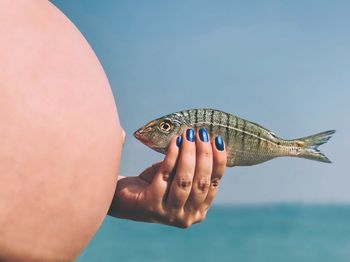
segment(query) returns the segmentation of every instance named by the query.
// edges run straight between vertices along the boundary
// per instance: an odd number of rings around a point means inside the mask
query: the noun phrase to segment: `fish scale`
[[[276,157],[286,156],[306,158],[323,162],[330,163],[330,160],[318,150],[318,146],[327,142],[335,131],[331,130],[307,137],[291,140],[287,140],[277,137],[274,133],[258,124],[219,110],[203,108],[205,109],[193,109],[185,110],[164,116],[150,122],[138,130],[134,133],[135,137],[148,146],[161,153],[165,153],[169,142],[174,135],[181,135],[184,130],[191,127],[197,130],[203,127],[208,131],[210,137],[221,136],[225,143],[228,156],[227,166],[246,166],[258,164],[267,161]]]
[[[249,125],[248,121],[239,118],[227,113],[221,111],[208,109],[197,109],[195,110],[188,110],[189,122],[193,122],[193,126],[198,130],[199,128],[204,127],[208,130],[210,136],[218,135],[222,136],[228,148],[229,155],[229,159],[236,159],[237,162],[244,165],[249,165],[251,160],[255,161],[259,158],[264,161],[271,157],[265,153],[263,158],[259,155],[261,155],[257,149],[257,154],[253,154],[254,150],[254,145],[258,145],[261,140],[260,133],[255,131],[255,125]],[[230,123],[235,123],[235,129],[231,128],[227,123],[228,119],[232,119]],[[204,116],[204,122],[199,116]],[[230,138],[234,138],[235,140],[231,142]],[[254,138],[251,134],[258,136]],[[232,150],[235,144],[236,149]],[[230,165],[234,165],[234,163],[229,163]],[[269,151],[268,147],[265,151]],[[248,126],[250,127],[248,132]]]

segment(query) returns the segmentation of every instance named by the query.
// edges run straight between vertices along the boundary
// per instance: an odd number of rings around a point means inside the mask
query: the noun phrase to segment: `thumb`
[[[158,162],[147,168],[139,175],[139,178],[148,183],[149,184],[151,183],[155,175],[158,171],[162,163],[163,162]]]

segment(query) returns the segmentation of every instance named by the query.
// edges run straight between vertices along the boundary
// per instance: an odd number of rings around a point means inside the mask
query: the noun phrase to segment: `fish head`
[[[187,126],[185,122],[182,117],[178,113],[174,113],[154,120],[150,122],[133,133],[135,137],[144,144],[153,149],[157,151],[162,153],[166,153],[167,148],[170,141],[173,137],[182,133],[182,132]]]

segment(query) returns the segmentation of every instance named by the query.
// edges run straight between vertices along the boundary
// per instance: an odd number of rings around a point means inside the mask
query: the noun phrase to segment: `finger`
[[[217,192],[218,187],[221,179],[224,174],[225,169],[227,161],[227,154],[226,147],[224,144],[224,142],[220,136],[217,136],[216,138],[212,140],[213,162],[213,169],[211,177],[211,183],[208,192],[207,196],[203,205],[204,210],[208,209],[212,202]]]
[[[190,195],[186,203],[186,208],[193,210],[198,210],[204,202],[207,196],[208,190],[210,185],[213,166],[213,157],[211,145],[210,141],[209,136],[205,128],[201,128],[197,134],[196,139],[196,161],[195,172],[193,180],[193,183]]]
[[[179,152],[179,148],[176,143],[177,138],[179,137],[173,137],[169,143],[166,155],[163,161],[152,166],[156,168],[154,177],[152,181],[151,186],[153,190],[153,192],[156,191],[160,192],[160,194],[164,195],[166,191],[171,175],[175,169],[176,164]]]
[[[166,202],[166,206],[167,210],[172,211],[179,210],[183,208],[190,193],[192,184],[195,167],[196,155],[196,150],[194,141],[195,139],[194,129],[189,129],[182,134],[183,139],[177,165],[176,173],[171,183],[169,193]]]
[[[173,137],[169,143],[166,155],[163,161],[152,166],[150,172],[154,172],[154,176],[149,187],[147,189],[146,194],[150,200],[149,208],[156,211],[155,213],[159,214],[165,211],[165,201],[167,193],[168,187],[168,182],[170,178],[171,174],[175,169],[176,163],[178,156],[179,150],[176,145],[176,141],[177,137]]]
[[[140,178],[149,184],[152,183],[153,179],[157,173],[162,163],[163,162],[158,162],[145,169],[139,176]]]

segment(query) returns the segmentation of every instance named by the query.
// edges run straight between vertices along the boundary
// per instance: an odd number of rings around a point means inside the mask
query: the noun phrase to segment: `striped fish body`
[[[335,131],[328,131],[308,137],[292,140],[286,140],[278,137],[271,131],[257,124],[222,111],[211,109],[191,109],[174,113],[157,119],[152,121],[134,133],[135,137],[145,144],[157,151],[164,153],[171,138],[175,135],[180,135],[186,128],[193,128],[197,131],[204,126],[212,139],[219,134],[225,142],[227,153],[228,153],[227,166],[248,166],[258,164],[274,158],[284,156],[301,157],[330,163],[331,162],[316,148],[327,141]]]
[[[220,135],[225,142],[227,153],[228,153],[227,166],[248,166],[253,165],[267,161],[275,157],[293,155],[299,148],[292,145],[294,144],[278,138],[270,131],[259,125],[225,112],[209,109],[194,109],[180,112],[183,116],[183,118],[187,124],[185,128],[192,127],[197,130],[204,126],[212,138],[213,137]]]

